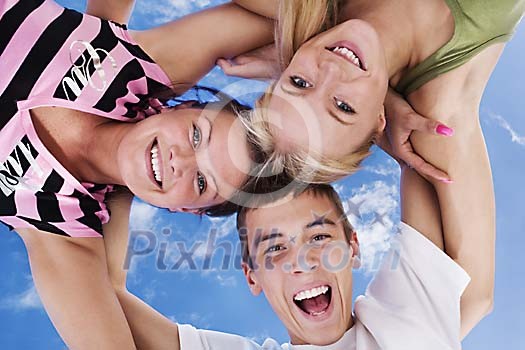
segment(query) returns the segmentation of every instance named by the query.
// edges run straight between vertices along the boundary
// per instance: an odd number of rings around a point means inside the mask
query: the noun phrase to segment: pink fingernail
[[[442,124],[441,124],[436,128],[436,132],[441,135],[449,137],[454,135],[454,130]]]
[[[447,179],[443,179],[440,181],[446,184],[453,184],[454,182],[453,180]]]

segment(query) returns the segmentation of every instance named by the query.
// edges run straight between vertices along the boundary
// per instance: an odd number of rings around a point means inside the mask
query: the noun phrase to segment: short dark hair
[[[296,186],[291,191],[294,199],[305,193],[311,194],[315,197],[323,197],[329,200],[333,205],[336,211],[336,214],[342,224],[347,243],[351,243],[352,235],[355,231],[353,227],[349,221],[345,211],[340,197],[332,186],[328,184],[306,184],[303,186]],[[248,212],[259,210],[256,206],[251,205],[250,207],[242,207],[238,210],[237,217],[237,229],[241,243],[242,257],[242,262],[248,264],[252,269],[254,265],[250,255],[247,233],[246,219]]]

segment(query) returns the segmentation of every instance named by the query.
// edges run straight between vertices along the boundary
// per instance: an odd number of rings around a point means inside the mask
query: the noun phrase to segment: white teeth
[[[328,286],[320,286],[322,287],[312,288],[314,289],[299,292],[294,298],[294,300],[298,301],[302,301],[302,300],[314,298],[326,293],[330,290]]]
[[[349,60],[355,65],[361,68],[361,63],[359,59],[356,54],[352,51],[345,47],[336,47],[333,51],[338,54],[345,57]]]
[[[326,311],[325,309],[324,311],[316,312],[311,312],[310,314],[313,316],[319,316],[327,312]]]
[[[158,158],[158,153],[159,153],[157,144],[151,148],[151,163],[155,179],[159,182],[162,182],[161,174],[160,169],[160,162]]]

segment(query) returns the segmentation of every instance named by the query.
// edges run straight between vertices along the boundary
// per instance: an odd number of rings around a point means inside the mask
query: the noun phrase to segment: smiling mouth
[[[162,188],[162,184],[163,176],[161,169],[162,169],[162,160],[159,148],[157,139],[156,138],[152,145],[150,153],[151,153],[150,159],[150,163],[154,179],[157,184],[160,188]]]
[[[308,290],[302,291],[298,293],[294,296],[294,303],[305,313],[311,316],[317,317],[326,314],[329,308],[332,301],[332,290],[330,286],[326,285]]]
[[[367,70],[363,62],[358,53],[353,49],[342,44],[338,44],[335,46],[325,48],[329,51],[341,57],[357,67],[365,72]]]

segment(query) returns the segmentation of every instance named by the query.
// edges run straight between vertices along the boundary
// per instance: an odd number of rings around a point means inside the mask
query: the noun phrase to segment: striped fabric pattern
[[[152,113],[150,96],[154,93],[166,90],[170,85],[170,80],[162,70],[130,37],[125,26],[66,9],[50,0],[0,0],[0,220],[11,229],[31,228],[70,237],[101,237],[102,225],[109,220],[109,214],[104,203],[105,195],[112,190],[112,186],[79,182],[57,161],[41,142],[33,126],[30,113],[30,109],[45,106],[55,106],[77,110],[124,122],[138,122]]]

